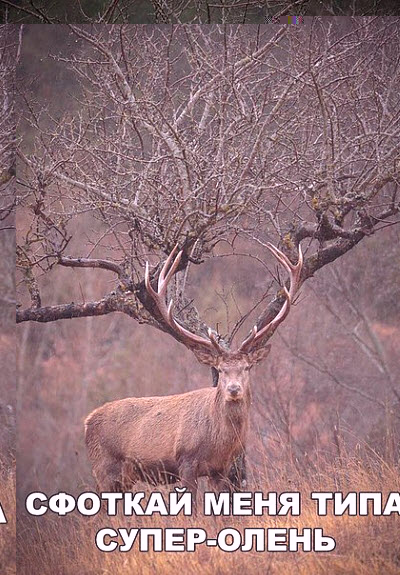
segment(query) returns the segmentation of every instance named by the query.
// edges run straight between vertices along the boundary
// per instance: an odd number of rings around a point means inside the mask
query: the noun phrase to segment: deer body
[[[172,396],[136,398],[128,398],[108,403],[92,412],[85,421],[86,440],[95,478],[101,491],[117,490],[123,486],[123,476],[129,475],[130,482],[141,479],[156,483],[177,481],[181,479],[192,491],[196,489],[198,477],[206,476],[217,482],[224,482],[234,458],[243,450],[247,434],[251,396],[247,361],[241,360],[244,365],[225,366],[217,388],[207,388]]]
[[[286,255],[270,244],[266,244],[268,248],[290,274],[290,289],[283,288],[285,301],[277,315],[269,322],[263,321],[255,327],[236,351],[221,346],[215,333],[209,328],[207,338],[189,331],[172,316],[172,300],[167,306],[166,297],[168,283],[178,268],[182,253],[176,254],[177,246],[170,254],[159,274],[157,291],[151,286],[149,268],[146,264],[145,283],[147,291],[155,303],[164,324],[177,333],[179,338],[195,355],[199,361],[215,368],[219,373],[218,386],[170,396],[124,399],[108,403],[92,412],[85,421],[86,442],[94,476],[100,491],[117,491],[142,479],[154,484],[180,481],[196,495],[198,477],[205,476],[216,482],[218,487],[230,488],[228,474],[235,457],[243,453],[248,429],[251,398],[250,379],[250,370],[253,365],[264,359],[269,352],[270,346],[264,344],[289,312],[293,298],[299,286],[302,263],[302,254],[299,246],[298,264],[293,265]]]

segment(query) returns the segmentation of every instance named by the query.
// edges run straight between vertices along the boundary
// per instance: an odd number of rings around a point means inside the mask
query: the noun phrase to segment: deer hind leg
[[[108,460],[101,465],[94,468],[93,473],[97,483],[97,488],[99,492],[115,492],[122,491],[123,487],[122,472],[122,461],[114,459],[112,460]]]

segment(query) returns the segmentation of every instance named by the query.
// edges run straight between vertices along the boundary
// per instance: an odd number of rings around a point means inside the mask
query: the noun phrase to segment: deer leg
[[[246,459],[246,455],[244,449],[235,459],[229,471],[229,475],[228,476],[231,483],[234,491],[240,491],[247,486],[247,482]]]
[[[179,468],[179,476],[181,480],[182,486],[192,493],[193,512],[195,514],[197,514],[197,495],[198,483],[197,466],[196,462],[189,462],[191,463],[186,462],[182,463]]]
[[[211,479],[213,489],[218,492],[227,492],[231,493],[233,491],[233,487],[231,482],[229,478],[222,475],[219,475]]]
[[[232,499],[231,495],[235,490],[228,476],[222,473],[215,473],[209,477],[210,487],[213,491],[218,493],[225,492],[229,492],[229,508],[232,512]]]
[[[103,492],[117,492],[122,490],[122,462],[117,460],[110,460],[104,465],[97,469],[95,469],[93,473],[96,480],[97,484],[98,491]]]

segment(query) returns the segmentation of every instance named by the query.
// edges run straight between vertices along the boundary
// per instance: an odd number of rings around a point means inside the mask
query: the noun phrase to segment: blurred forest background
[[[16,407],[15,400],[16,359],[15,318],[15,288],[14,284],[15,270],[15,239],[14,220],[13,216],[0,223],[0,227],[6,227],[10,229],[0,230],[0,318],[2,329],[0,340],[0,365],[2,376],[0,407],[0,422],[1,426],[0,443],[1,463],[7,467],[15,456],[15,411]]]
[[[3,13],[3,19],[11,22],[53,24],[65,22],[86,23],[97,21],[104,23],[115,23],[128,22],[132,24],[151,24],[184,23],[199,24],[222,23],[248,24],[268,22],[272,18],[286,17],[288,15],[323,16],[370,16],[377,15],[386,16],[399,14],[400,7],[390,0],[240,0],[171,0],[167,2],[160,0],[74,0],[66,3],[61,0],[54,0],[50,3],[42,1],[32,2],[28,0],[0,0],[0,9]]]
[[[0,526],[0,572],[5,575],[15,574],[16,521],[15,514],[15,485],[16,399],[16,337],[15,314],[15,148],[16,126],[14,100],[15,102],[15,74],[19,51],[19,39],[17,25],[0,26],[0,323],[1,327],[0,340],[0,368],[1,372],[0,395],[0,501],[8,523]]]
[[[337,261],[321,270],[303,286],[299,300],[286,323],[274,336],[270,359],[254,369],[254,400],[249,448],[250,468],[255,475],[265,465],[279,475],[285,475],[286,464],[302,470],[312,469],[318,456],[341,457],[346,450],[363,449],[367,445],[388,461],[397,462],[399,457],[399,397],[398,374],[400,339],[400,302],[399,231],[397,225],[389,227],[367,238]],[[139,325],[124,314],[116,313],[103,317],[92,317],[44,324],[28,323],[19,326],[18,392],[19,416],[18,442],[20,499],[31,490],[78,492],[92,484],[83,442],[83,419],[91,410],[107,401],[128,396],[158,395],[182,392],[212,384],[209,368],[197,363],[192,354],[168,335],[146,325]],[[226,312],[235,315],[235,308],[248,309],[270,280],[261,262],[265,257],[265,249],[243,240],[240,251],[254,257],[225,256],[223,247],[199,269],[192,268],[188,288],[203,319],[210,325],[226,323]],[[72,114],[79,109],[79,82],[63,60],[75,52],[77,39],[65,28],[28,27],[25,31],[21,64],[19,70],[20,85],[40,107],[46,107],[51,117],[60,118],[66,110]],[[43,304],[97,300],[114,285],[114,275],[106,270],[61,268],[56,266],[39,278]],[[72,224],[75,234],[73,249],[78,251],[95,225],[89,215]],[[36,126],[22,121],[19,130],[25,154],[32,149]],[[22,233],[28,224],[29,213],[22,208],[18,215],[18,228]],[[49,57],[50,53],[62,54],[61,59]]]
[[[14,99],[16,59],[18,42],[18,32],[16,26],[0,26],[0,85],[1,101],[0,124],[0,159],[1,163],[0,180],[0,318],[2,329],[0,340],[0,366],[2,373],[2,379],[0,405],[0,464],[8,465],[15,455],[15,336],[15,192],[15,132]]]
[[[221,23],[231,23],[246,24],[267,22],[269,18],[283,17],[287,15],[327,16],[398,15],[400,10],[398,5],[390,0],[214,0],[144,0],[72,0],[66,3],[61,0],[31,2],[30,0],[0,0],[0,7],[4,19],[11,22],[26,23],[61,23],[65,22],[86,23],[97,21],[104,23],[127,22],[135,24],[150,23],[194,23],[198,24]]]

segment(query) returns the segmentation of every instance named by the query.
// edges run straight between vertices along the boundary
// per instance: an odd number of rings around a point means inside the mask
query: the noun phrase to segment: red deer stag
[[[174,318],[172,311],[173,301],[168,306],[166,300],[168,283],[177,270],[183,251],[176,255],[177,247],[170,254],[159,275],[157,292],[151,287],[149,269],[146,263],[145,285],[164,321],[195,354],[199,361],[215,367],[219,373],[218,387],[205,388],[176,395],[157,397],[126,398],[108,403],[92,412],[85,421],[86,441],[90,460],[99,491],[121,491],[126,484],[123,478],[128,476],[131,484],[141,479],[154,483],[171,483],[179,480],[192,491],[195,502],[198,477],[206,476],[212,480],[218,489],[229,488],[228,473],[235,457],[244,450],[248,425],[251,396],[249,372],[252,366],[266,357],[270,348],[265,342],[287,315],[299,286],[303,259],[300,245],[297,265],[292,264],[288,257],[269,243],[268,248],[289,273],[290,289],[284,287],[285,301],[276,317],[264,325],[253,328],[250,334],[235,351],[224,348],[218,341],[215,333],[208,329],[208,338],[190,332]]]

